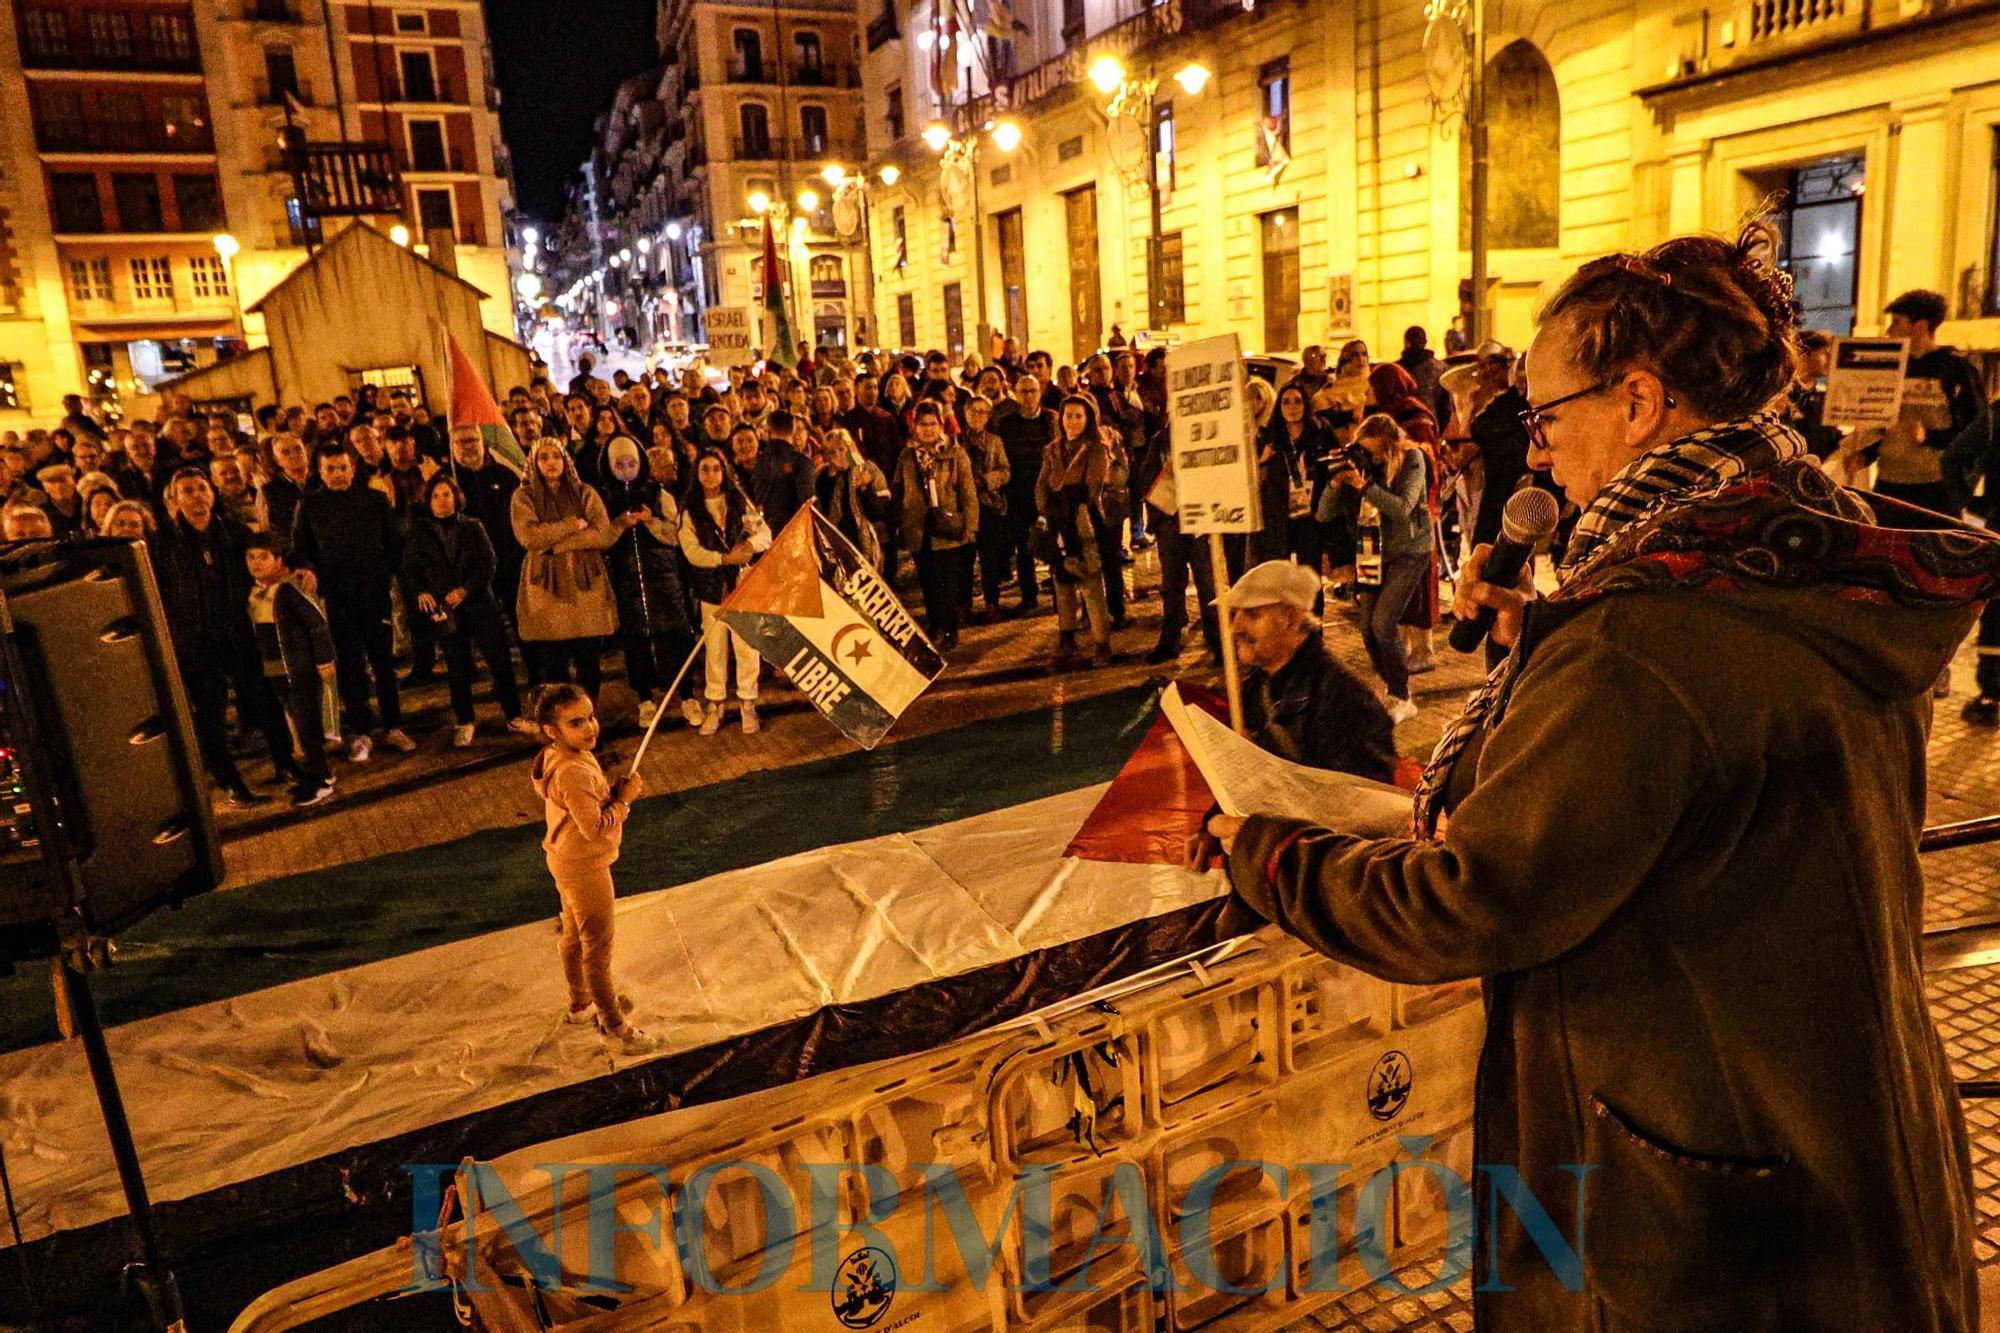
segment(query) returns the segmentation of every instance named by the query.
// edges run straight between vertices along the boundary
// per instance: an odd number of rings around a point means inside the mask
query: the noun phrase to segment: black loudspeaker
[[[0,549],[0,962],[52,956],[65,935],[113,936],[152,912],[218,886],[223,862],[185,700],[148,556],[141,545],[107,539],[75,543],[32,542]]]

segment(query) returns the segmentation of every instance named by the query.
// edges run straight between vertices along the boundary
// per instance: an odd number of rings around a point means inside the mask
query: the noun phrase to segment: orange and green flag
[[[450,426],[477,426],[485,442],[489,455],[519,473],[526,471],[526,457],[491,391],[454,335],[446,331],[450,368]]]

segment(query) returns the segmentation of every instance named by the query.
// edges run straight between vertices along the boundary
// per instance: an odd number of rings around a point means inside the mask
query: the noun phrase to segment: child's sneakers
[[[638,723],[643,728],[651,728],[659,709],[659,705],[650,699],[640,701],[638,708]]]
[[[718,733],[723,720],[724,706],[721,702],[708,705],[699,726],[699,735],[712,737]]]
[[[534,738],[540,738],[540,731],[536,724],[525,717],[515,717],[507,721],[506,726],[509,731],[522,735]]]
[[[701,727],[705,720],[705,711],[701,702],[693,698],[688,698],[683,700],[681,707],[682,714],[689,727]]]
[[[454,727],[451,744],[455,748],[468,748],[474,743],[475,723],[464,723]]]

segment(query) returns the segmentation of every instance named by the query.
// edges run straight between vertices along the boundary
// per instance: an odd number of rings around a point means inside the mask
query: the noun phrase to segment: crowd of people
[[[587,353],[562,385],[537,361],[532,382],[508,389],[505,408],[526,472],[493,458],[478,427],[448,425],[408,392],[365,386],[324,404],[202,414],[169,395],[156,422],[100,423],[72,396],[57,427],[0,437],[0,519],[7,541],[104,533],[148,543],[207,770],[234,805],[262,803],[233,757],[228,714],[261,739],[297,805],[332,795],[331,753],[365,764],[378,744],[409,753],[402,689],[444,675],[456,746],[475,741],[474,654],[482,660],[502,726],[528,736],[521,686],[571,681],[596,698],[607,652],[618,652],[645,725],[691,660],[676,720],[712,737],[733,709],[743,732],[758,732],[759,658],[716,614],[739,577],[801,509],[811,504],[920,605],[930,637],[948,655],[966,624],[1025,617],[1054,602],[1053,669],[1108,664],[1130,616],[1134,551],[1157,545],[1163,613],[1149,662],[1179,658],[1193,583],[1201,638],[1219,656],[1212,560],[1179,526],[1168,430],[1166,351],[1114,346],[1073,366],[1009,341],[999,358],[846,354],[800,345],[794,366],[599,374]],[[1533,469],[1520,359],[1495,342],[1440,361],[1414,326],[1395,361],[1374,362],[1365,342],[1305,350],[1297,372],[1248,380],[1263,524],[1225,543],[1230,580],[1268,560],[1292,561],[1324,578],[1310,611],[1349,597],[1392,724],[1416,715],[1410,679],[1432,668],[1441,589],[1467,552],[1497,537],[1503,503],[1518,485],[1550,484]],[[1815,450],[1855,481],[1875,467],[1878,493],[1956,514],[1923,424],[1866,434],[1820,426],[1811,343],[1787,410]],[[1943,425],[1965,432],[1984,405],[1963,361],[1931,339],[1939,316],[1916,292],[1889,312],[1913,338],[1912,376],[1937,373]],[[1968,718],[1990,722],[2000,699],[2000,657],[1985,662]]]

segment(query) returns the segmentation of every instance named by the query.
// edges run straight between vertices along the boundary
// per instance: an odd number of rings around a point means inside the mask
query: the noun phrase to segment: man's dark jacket
[[[215,514],[205,530],[197,530],[184,517],[176,517],[162,526],[151,544],[154,571],[174,647],[184,671],[218,665],[224,657],[257,658],[257,649],[247,607],[251,581],[244,552],[249,533],[244,527]]]
[[[1257,669],[1246,674],[1244,700],[1248,736],[1265,750],[1309,767],[1343,771],[1385,783],[1393,781],[1398,758],[1393,737],[1393,722],[1370,688],[1332,657],[1319,636],[1312,633],[1284,666],[1271,675]]]
[[[368,607],[387,599],[391,577],[400,565],[402,540],[400,528],[387,497],[358,480],[343,491],[324,487],[308,491],[300,502],[294,528],[293,565],[315,571],[320,595],[329,602]]]

